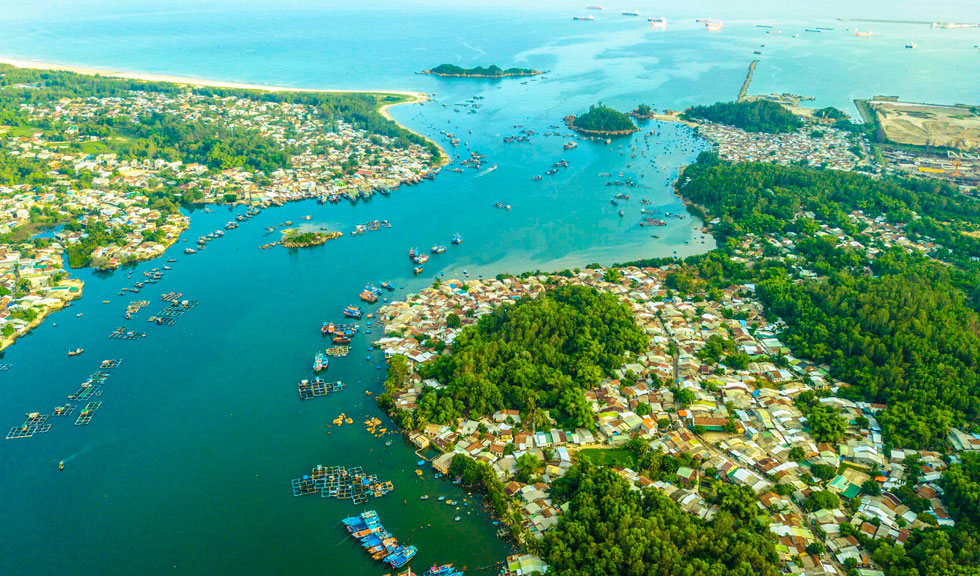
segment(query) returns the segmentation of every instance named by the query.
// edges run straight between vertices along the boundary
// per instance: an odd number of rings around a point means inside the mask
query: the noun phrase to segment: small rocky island
[[[452,64],[442,64],[431,69],[420,72],[420,74],[448,77],[491,78],[498,78],[518,76],[532,76],[545,73],[538,70],[522,68],[513,68],[503,69],[496,65],[492,65],[488,67],[463,68]]]
[[[644,104],[640,104],[633,110],[629,112],[629,116],[638,119],[652,119],[655,117],[655,113],[653,109],[648,105]]]
[[[296,248],[309,247],[323,244],[327,241],[340,237],[342,233],[334,231],[330,232],[303,230],[296,228],[283,230],[280,245],[287,248]]]
[[[590,106],[589,111],[578,116],[570,115],[564,118],[566,125],[571,129],[579,133],[590,136],[613,136],[628,135],[639,130],[628,115],[608,107],[601,104]]]

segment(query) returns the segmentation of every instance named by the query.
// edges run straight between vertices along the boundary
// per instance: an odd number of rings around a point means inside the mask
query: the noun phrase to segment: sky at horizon
[[[448,11],[463,12],[507,9],[527,13],[568,10],[570,14],[584,10],[589,1],[553,0],[500,0],[451,3],[432,0],[376,0],[367,5],[358,5],[345,1],[280,0],[275,2],[251,0],[211,0],[206,3],[188,0],[180,0],[164,3],[140,3],[124,0],[57,0],[26,3],[22,0],[0,0],[0,7],[7,23],[120,18],[179,13],[232,13],[242,10],[256,11],[265,8],[271,11],[300,10],[327,11],[381,11],[444,8]],[[919,0],[878,1],[857,3],[846,0],[826,0],[819,2],[787,2],[779,0],[690,0],[674,6],[648,0],[621,0],[615,3],[601,2],[608,12],[631,10],[667,15],[694,15],[719,19],[758,18],[810,18],[833,19],[838,17],[980,22],[980,9],[976,0],[947,0],[926,3]]]

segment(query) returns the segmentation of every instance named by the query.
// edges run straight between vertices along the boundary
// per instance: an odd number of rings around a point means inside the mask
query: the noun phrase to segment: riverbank
[[[58,297],[58,302],[47,305],[40,309],[37,316],[24,327],[12,334],[0,337],[0,352],[15,343],[19,338],[28,334],[43,323],[48,316],[62,309],[74,300],[81,298],[84,285],[84,281],[77,279],[64,279],[59,284],[59,288],[63,291],[61,296]]]

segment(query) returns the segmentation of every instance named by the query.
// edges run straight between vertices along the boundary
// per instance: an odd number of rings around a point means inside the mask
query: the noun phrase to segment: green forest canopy
[[[553,498],[569,502],[568,512],[562,515],[557,526],[548,532],[541,544],[542,558],[551,566],[548,573],[557,576],[673,576],[678,575],[775,576],[780,573],[773,538],[759,516],[763,512],[754,504],[755,496],[734,486],[717,483],[717,493],[707,497],[721,503],[721,511],[709,522],[705,522],[683,510],[665,495],[654,489],[635,491],[614,471],[584,463],[575,466],[554,484]]]
[[[154,82],[74,73],[23,68],[0,64],[0,126],[31,126],[22,104],[43,104],[64,98],[103,97],[124,97],[135,91],[175,94],[187,92],[205,96],[248,98],[265,102],[282,102],[314,106],[325,121],[342,120],[368,132],[393,138],[395,146],[404,147],[414,143],[425,147],[437,162],[440,155],[438,147],[422,137],[381,116],[378,110],[379,106],[404,100],[403,96],[392,94],[310,92],[281,92],[215,87],[194,87],[165,82]],[[253,130],[227,128],[214,123],[190,122],[171,114],[152,114],[141,118],[138,124],[105,117],[95,118],[78,127],[81,133],[104,137],[119,137],[119,141],[107,140],[119,149],[109,150],[127,157],[144,158],[154,154],[167,159],[203,163],[216,170],[242,166],[265,172],[288,166],[288,156],[270,139]],[[46,130],[58,130],[65,127],[47,124],[37,126]]]
[[[961,233],[980,224],[979,203],[936,181],[876,179],[853,173],[817,170],[758,163],[729,164],[707,153],[686,170],[680,193],[722,221],[716,228],[721,235],[736,238],[745,233],[793,232],[796,236],[796,253],[805,257],[810,268],[819,269],[827,280],[800,279],[791,267],[754,269],[757,293],[767,309],[788,323],[782,338],[798,356],[828,363],[834,376],[854,385],[842,393],[889,406],[880,419],[888,441],[893,445],[924,448],[942,445],[950,425],[971,427],[980,415],[980,328],[976,269],[954,267],[898,249],[883,252],[872,264],[843,247],[816,236],[814,221],[796,216],[804,211],[813,212],[816,218],[862,239],[860,232],[845,216],[858,208],[869,216],[885,214],[891,222],[909,222],[909,230],[927,229],[954,242],[958,252],[977,253],[976,239]],[[914,221],[912,210],[923,218]]]
[[[540,74],[543,72],[534,69],[511,67],[513,68],[503,69],[496,65],[491,65],[487,67],[478,66],[473,68],[463,68],[459,66],[450,64],[442,64],[425,72],[436,75],[457,76],[492,77],[517,76],[526,76]]]
[[[613,295],[582,286],[561,286],[537,298],[524,297],[509,306],[501,306],[458,334],[449,355],[443,355],[421,369],[422,376],[436,378],[447,387],[437,391],[427,389],[420,397],[415,416],[416,426],[429,421],[444,423],[468,413],[473,418],[490,414],[499,409],[517,409],[532,415],[538,410],[550,410],[553,418],[568,426],[595,427],[590,405],[584,393],[623,364],[626,352],[636,353],[646,349],[648,339],[635,324],[630,310]]]
[[[683,113],[682,117],[688,120],[701,119],[737,127],[749,132],[783,133],[795,131],[802,126],[802,121],[783,106],[777,103],[766,100],[754,100],[754,101],[720,102],[710,105],[701,105],[690,107]]]
[[[599,103],[598,105],[591,105],[588,111],[574,118],[574,122],[573,129],[578,129],[597,132],[631,132],[637,130],[636,126],[628,115],[618,111]]]

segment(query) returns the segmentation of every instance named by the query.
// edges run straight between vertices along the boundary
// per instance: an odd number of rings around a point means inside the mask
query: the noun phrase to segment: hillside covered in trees
[[[943,232],[968,254],[978,254],[977,240],[965,233],[980,225],[980,203],[934,181],[875,179],[858,174],[755,163],[728,164],[707,153],[685,172],[681,193],[720,222],[715,228],[721,236],[736,239],[745,234],[790,233],[796,235],[795,253],[805,258],[806,267],[819,271],[825,279],[802,279],[794,268],[769,262],[765,269],[753,268],[758,295],[767,308],[788,323],[783,339],[798,356],[828,363],[834,376],[854,386],[841,393],[889,406],[879,419],[891,445],[923,448],[941,446],[950,426],[970,426],[980,415],[980,326],[976,263],[966,267],[953,266],[896,248],[885,250],[871,263],[858,253],[818,238],[814,221],[800,216],[804,211],[861,239],[861,233],[846,216],[856,209],[869,216],[886,215],[891,222],[907,222],[910,230],[930,230],[937,237]]]
[[[755,495],[732,486],[719,484],[707,497],[720,503],[721,511],[708,523],[687,513],[665,495],[654,489],[635,491],[616,473],[609,468],[597,469],[586,462],[572,468],[565,476],[554,483],[553,498],[569,502],[569,509],[541,543],[542,557],[550,566],[548,573],[558,576],[669,576],[679,575],[775,576],[780,573],[773,538],[759,518],[761,511],[755,504]]]
[[[632,133],[638,129],[628,115],[613,109],[600,103],[601,104],[590,106],[588,111],[578,116],[570,116],[565,119],[571,129],[586,133],[606,134],[615,135]]]
[[[438,390],[428,389],[421,395],[414,419],[417,426],[429,421],[443,423],[467,414],[473,417],[491,414],[498,409],[517,409],[533,418],[544,416],[537,411],[547,410],[558,422],[571,427],[594,427],[594,418],[584,392],[623,364],[626,352],[636,353],[646,348],[647,338],[635,324],[629,309],[618,301],[614,295],[579,286],[561,286],[537,298],[523,298],[512,305],[499,307],[457,335],[450,354],[441,356],[421,369],[420,374],[439,380],[446,388]]]
[[[749,132],[781,133],[795,131],[802,126],[802,121],[782,105],[765,100],[753,100],[755,101],[721,102],[709,105],[699,105],[688,108],[681,116],[688,120],[704,120],[733,126]]]
[[[491,65],[487,67],[478,66],[473,68],[464,68],[456,65],[448,64],[442,64],[426,71],[422,73],[439,76],[462,77],[499,78],[513,76],[531,76],[544,73],[541,71],[532,69],[512,67],[513,68],[503,69],[496,65]]]

